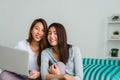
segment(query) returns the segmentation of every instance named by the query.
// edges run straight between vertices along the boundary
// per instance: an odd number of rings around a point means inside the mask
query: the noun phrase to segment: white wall
[[[50,24],[53,22],[59,22],[65,25],[68,35],[68,42],[72,44],[77,45],[80,47],[82,54],[83,57],[96,57],[103,58],[105,57],[107,53],[104,53],[104,49],[105,27],[105,21],[107,18],[107,17],[112,15],[113,14],[120,14],[120,0],[0,0],[0,45],[2,45],[10,47],[14,47],[17,43],[19,41],[27,38],[28,32],[28,30],[33,20],[40,17],[45,18],[49,25]]]

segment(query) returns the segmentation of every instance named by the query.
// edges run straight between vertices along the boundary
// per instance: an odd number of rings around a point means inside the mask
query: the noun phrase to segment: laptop
[[[28,52],[20,50],[13,48],[11,48],[3,46],[0,45],[0,69],[5,70],[6,70],[17,73],[17,74],[28,75],[29,75],[28,68],[28,64],[29,56]]]

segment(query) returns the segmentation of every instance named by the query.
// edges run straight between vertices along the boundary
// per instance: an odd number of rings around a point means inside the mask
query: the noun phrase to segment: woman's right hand
[[[40,77],[40,71],[34,70],[30,70],[30,76],[27,77],[31,79],[36,79]]]

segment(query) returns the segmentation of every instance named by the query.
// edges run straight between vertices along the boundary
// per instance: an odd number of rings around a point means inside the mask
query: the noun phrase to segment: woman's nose
[[[54,34],[52,32],[51,37],[54,37]]]
[[[38,29],[38,34],[43,34],[43,31],[39,30]]]

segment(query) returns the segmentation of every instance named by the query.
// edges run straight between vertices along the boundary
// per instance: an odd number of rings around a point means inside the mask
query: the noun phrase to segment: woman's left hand
[[[31,79],[36,79],[40,77],[40,71],[34,70],[30,70],[30,76],[27,77]]]
[[[51,74],[55,74],[59,75],[60,73],[58,66],[55,64],[54,64],[50,66],[49,71]]]

